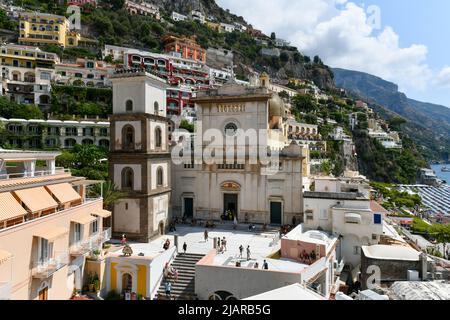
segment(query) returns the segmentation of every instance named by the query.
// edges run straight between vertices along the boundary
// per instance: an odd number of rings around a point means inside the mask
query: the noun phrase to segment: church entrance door
[[[225,220],[229,220],[233,221],[234,217],[238,218],[238,195],[236,194],[224,194],[224,214]],[[228,214],[231,213],[231,215]]]
[[[281,225],[282,223],[282,203],[280,202],[270,202],[270,223],[276,225]]]

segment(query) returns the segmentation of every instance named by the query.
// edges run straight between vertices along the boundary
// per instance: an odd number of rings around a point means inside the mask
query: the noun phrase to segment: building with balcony
[[[181,21],[185,21],[189,19],[189,17],[187,16],[174,11],[173,11],[171,16],[172,20],[176,22]]]
[[[190,13],[190,16],[191,20],[196,21],[197,21],[202,24],[205,24],[206,22],[206,16],[200,11],[196,10],[192,10]]]
[[[56,45],[62,47],[88,47],[97,45],[97,41],[95,40],[84,38],[78,32],[70,30],[70,25],[69,20],[65,17],[51,14],[35,12],[28,12],[22,11],[19,15],[19,44],[26,45],[35,46]]]
[[[109,65],[102,61],[78,58],[74,63],[67,62],[59,63],[55,66],[56,75],[55,80],[57,84],[65,85],[78,86],[98,87],[100,88],[109,87],[113,84],[109,81],[109,76],[113,74],[115,67]]]
[[[174,36],[166,36],[163,40],[165,48],[165,52],[169,53],[174,52],[180,53],[182,58],[192,60],[199,61],[204,64],[206,61],[206,50],[199,45],[194,38],[190,38],[186,37],[179,38]]]
[[[103,199],[92,192],[91,187],[96,181],[87,181],[83,178],[71,176],[70,171],[55,167],[55,158],[61,153],[55,152],[40,152],[5,150],[0,150],[1,165],[0,184],[0,297],[15,300],[61,300],[70,298],[74,290],[81,290],[85,283],[87,270],[91,263],[87,259],[101,251],[104,242],[110,240],[109,217],[111,213],[103,209]]]
[[[129,14],[134,15],[153,16],[155,19],[160,20],[161,16],[160,15],[160,10],[158,6],[152,4],[142,0],[138,0],[132,1],[129,0],[125,1],[125,7]]]
[[[361,262],[361,247],[365,245],[371,245],[378,244],[384,233],[384,218],[386,211],[379,205],[375,202],[370,200],[370,186],[358,177],[347,178],[318,177],[314,179],[314,191],[304,192],[304,226],[306,230],[313,230],[320,229],[330,233],[339,235],[341,238],[341,245],[338,251],[338,257],[354,268]]]
[[[147,72],[159,77],[162,81],[166,81],[170,87],[167,91],[167,114],[171,115],[175,114],[179,116],[185,107],[193,108],[194,103],[190,100],[198,90],[206,89],[211,85],[209,68],[200,62],[183,58],[179,55],[160,54],[133,49],[113,46],[105,46],[104,55],[114,57],[114,59],[118,58],[123,60],[123,66],[127,69],[143,69]]]
[[[220,32],[229,33],[236,31],[236,26],[234,24],[220,23],[220,28],[219,30]]]
[[[387,149],[402,149],[402,142],[399,136],[398,132],[393,131],[389,132],[387,132],[380,130],[376,130],[368,129],[368,133],[371,138],[375,139],[382,144],[383,147]]]
[[[47,107],[50,103],[51,82],[54,78],[55,74],[55,65],[60,61],[56,54],[41,51],[39,48],[10,44],[0,47],[0,52],[2,75],[2,84],[3,90],[2,94],[6,96],[11,100],[19,103],[34,104],[38,105],[42,107]]]
[[[109,127],[110,125],[108,121],[72,121],[50,120],[39,120],[9,119],[0,118],[0,123],[4,124],[5,130],[0,140],[14,147],[32,149],[56,149],[60,148],[67,149],[73,148],[76,144],[85,145],[95,145],[109,148]]]
[[[95,7],[97,6],[97,0],[69,0],[67,3],[68,6],[79,6],[81,7],[89,4]]]

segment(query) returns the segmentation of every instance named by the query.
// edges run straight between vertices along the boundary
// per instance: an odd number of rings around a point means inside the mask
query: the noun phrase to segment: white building
[[[206,18],[204,14],[200,11],[196,10],[192,10],[190,13],[190,16],[192,20],[200,22],[201,24],[205,24],[206,22]]]
[[[56,73],[55,80],[57,84],[79,86],[98,87],[102,88],[111,86],[111,83],[108,78],[113,74],[115,68],[101,61],[86,59],[82,59],[78,58],[74,63],[66,62],[57,64],[55,68]]]
[[[371,138],[375,139],[380,142],[383,146],[384,148],[389,149],[401,149],[402,147],[402,143],[397,132],[392,132],[388,133],[384,131],[375,131],[371,129],[368,129],[368,133]]]
[[[196,156],[201,149],[207,152],[209,143],[208,134],[213,130],[224,137],[240,129],[245,131],[251,129],[265,133],[264,139],[250,142],[241,142],[235,147],[247,150],[245,157],[235,155],[228,163],[217,157],[212,165],[204,163],[203,158],[196,158],[194,164],[190,156],[183,164],[173,166],[174,189],[172,198],[173,212],[175,216],[199,219],[218,220],[228,211],[240,221],[247,220],[256,223],[288,224],[294,216],[300,217],[303,209],[302,200],[302,148],[295,144],[286,147],[287,141],[282,132],[282,117],[284,105],[281,99],[265,87],[246,87],[229,83],[217,89],[198,93],[195,100],[197,113],[197,136],[204,137],[203,141],[195,139],[197,145]],[[269,167],[257,161],[255,165],[250,162],[250,155],[254,156],[259,148],[268,148],[280,151],[280,157]],[[224,144],[218,144],[213,147],[219,152],[224,149]],[[266,175],[265,171],[276,168],[274,175]],[[190,143],[185,141],[186,153],[191,151]],[[207,185],[209,192],[204,192]]]
[[[286,47],[290,45],[290,42],[286,40],[278,38],[276,39],[275,40],[275,46],[280,47]]]
[[[160,11],[159,7],[147,2],[142,0],[138,0],[134,1],[126,0],[125,5],[126,10],[131,14],[134,15],[152,16],[156,18],[155,19],[159,20],[161,18],[160,15]]]
[[[45,106],[49,106],[50,100],[51,82],[54,78],[55,74],[55,64],[59,62],[58,56],[53,53],[44,52],[36,47],[23,46],[21,45],[8,44],[1,47],[1,51],[0,56],[1,60],[2,82],[2,94],[7,96],[11,100],[19,103],[34,104]]]
[[[231,24],[224,23],[220,23],[220,28],[221,32],[223,32],[230,33],[235,31],[236,30],[236,26]]]
[[[174,11],[172,13],[172,20],[177,22],[179,21],[183,21],[188,20],[188,17],[185,15],[178,13]]]
[[[7,135],[6,143],[19,148],[29,148],[33,149],[48,148],[55,148],[72,149],[76,144],[85,145],[95,145],[109,148],[109,122],[105,121],[81,121],[69,120],[65,121],[57,120],[41,120],[33,119],[29,120],[21,119],[6,119],[0,118],[0,123],[5,126],[5,135]]]
[[[378,244],[381,235],[383,235],[383,217],[386,211],[370,200],[369,189],[370,188],[367,184],[361,183],[359,178],[355,179],[342,179],[325,177],[314,179],[314,192],[304,192],[304,225],[306,229],[319,229],[341,236],[341,245],[338,251],[338,257],[344,259],[345,263],[355,267],[360,263],[361,255],[361,246],[368,245]]]

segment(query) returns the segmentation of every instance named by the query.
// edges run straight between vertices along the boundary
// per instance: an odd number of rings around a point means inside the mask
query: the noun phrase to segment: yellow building
[[[210,28],[218,32],[222,31],[221,30],[221,27],[219,23],[212,22],[210,21],[206,21],[206,25]]]
[[[66,46],[66,36],[69,30],[69,22],[65,17],[43,13],[29,12],[24,12],[19,15],[20,28],[19,43],[29,45],[41,45],[52,44],[64,47]]]
[[[176,247],[172,247],[168,251],[156,249],[150,244],[139,243],[129,245],[133,252],[130,256],[124,256],[120,250],[108,253],[105,257],[105,265],[104,276],[106,292],[114,292],[124,296],[128,293],[137,298],[153,299],[156,295],[161,283],[165,265],[171,262],[176,254]]]
[[[20,27],[19,44],[38,46],[51,44],[63,47],[71,47],[96,45],[98,41],[84,38],[76,31],[71,31],[69,22],[66,17],[44,13],[30,12],[22,12],[19,17]]]

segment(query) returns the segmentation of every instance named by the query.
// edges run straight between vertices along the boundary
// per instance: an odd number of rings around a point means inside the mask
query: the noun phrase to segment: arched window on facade
[[[122,170],[121,181],[122,179],[122,190],[133,190],[134,182],[134,170],[128,167]]]
[[[135,137],[134,128],[130,125],[126,125],[122,130],[122,148],[125,149],[134,149],[135,147]]]
[[[156,100],[154,103],[154,114],[157,115],[159,114],[159,104]]]
[[[133,101],[131,100],[127,100],[126,103],[126,112],[132,112],[133,110]]]
[[[164,174],[163,170],[160,166],[157,170],[157,186],[159,187],[163,186],[164,182],[164,178],[163,174]]]
[[[157,148],[161,148],[162,146],[162,132],[160,128],[158,126],[155,130],[155,147]]]

